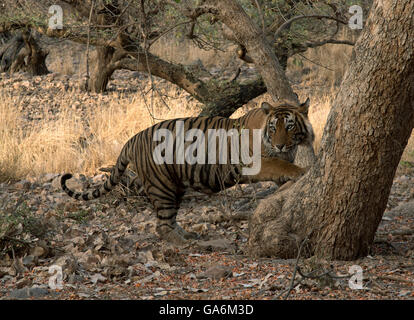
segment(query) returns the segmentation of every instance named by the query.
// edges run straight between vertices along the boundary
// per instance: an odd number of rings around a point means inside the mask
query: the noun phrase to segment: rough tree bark
[[[96,47],[97,55],[94,67],[88,79],[86,86],[87,91],[91,91],[96,93],[100,93],[106,91],[107,85],[111,76],[116,69],[114,64],[125,56],[113,47],[108,45],[100,45]],[[103,26],[116,24],[116,17],[120,12],[117,6],[115,7],[111,6],[111,3],[107,3],[110,9],[105,6],[96,14],[94,14],[94,4],[92,1],[91,6],[91,10],[89,20],[96,19],[97,23]],[[111,1],[113,2],[117,4],[117,1]],[[80,5],[75,3],[76,7]],[[120,39],[119,35],[117,39]]]
[[[87,90],[92,92],[99,93],[106,91],[107,85],[111,76],[116,69],[113,64],[119,60],[117,56],[116,51],[113,47],[107,46],[98,46],[96,49],[97,54],[95,63],[86,87]]]
[[[48,52],[41,49],[29,31],[25,31],[20,34],[14,36],[6,43],[0,47],[0,72],[8,72],[12,73],[20,71],[27,71],[31,76],[42,75],[49,73],[45,62]]]
[[[270,44],[266,41],[265,36],[262,31],[249,17],[238,2],[233,0],[209,0],[205,2],[213,8],[211,11],[233,32],[233,36],[237,39],[237,42],[244,46],[249,54],[267,87],[267,91],[274,100],[281,100],[279,99],[289,100],[298,103],[297,97],[293,91],[275,54]]]
[[[296,257],[299,242],[308,237],[306,256],[314,255],[327,259],[350,260],[367,255],[384,212],[395,172],[414,125],[414,2],[410,0],[375,0],[364,30],[355,47],[350,65],[334,103],[325,128],[320,151],[315,164],[306,175],[292,186],[263,201],[256,210],[250,222],[249,250],[252,254],[288,258]]]

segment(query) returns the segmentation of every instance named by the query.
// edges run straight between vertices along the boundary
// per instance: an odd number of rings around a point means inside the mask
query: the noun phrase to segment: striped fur
[[[194,236],[178,226],[176,222],[177,211],[182,197],[188,187],[205,192],[216,192],[235,185],[241,183],[271,180],[281,183],[299,178],[305,170],[292,164],[297,146],[302,143],[312,143],[313,135],[312,128],[307,118],[308,99],[305,104],[298,106],[287,104],[282,104],[275,107],[263,102],[261,108],[252,110],[242,117],[237,119],[231,119],[220,117],[198,117],[167,120],[159,123],[140,132],[134,136],[124,145],[110,176],[103,184],[94,190],[82,192],[75,192],[66,187],[66,181],[71,178],[71,174],[62,175],[61,182],[62,189],[70,196],[76,199],[88,200],[95,199],[112,190],[119,182],[128,165],[132,165],[140,181],[142,181],[144,190],[156,210],[158,220],[157,231],[162,238],[177,243],[181,243]],[[230,164],[230,146],[227,151],[227,164],[207,164],[207,159],[205,164],[177,164],[175,152],[173,164],[156,164],[153,157],[153,150],[160,143],[153,140],[154,132],[159,129],[167,129],[175,133],[178,121],[184,121],[184,133],[191,129],[199,129],[206,133],[210,129],[262,129],[262,156],[260,173],[253,176],[242,176],[241,171],[241,165]],[[176,139],[172,150],[176,150]],[[193,143],[186,142],[185,147]]]

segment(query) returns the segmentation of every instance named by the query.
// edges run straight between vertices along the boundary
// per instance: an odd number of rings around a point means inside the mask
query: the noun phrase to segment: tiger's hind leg
[[[189,232],[185,230],[176,222],[176,218],[178,210],[181,197],[179,194],[174,197],[169,197],[165,194],[161,197],[163,198],[152,195],[151,194],[150,198],[155,208],[156,213],[157,217],[157,223],[156,230],[161,239],[162,239],[175,244],[180,245],[188,243],[188,239],[197,239],[198,235],[195,233]]]
[[[194,233],[189,232],[183,229],[176,221],[176,217],[178,208],[156,208],[157,218],[157,225],[156,230],[161,239],[162,239],[175,244],[180,245],[188,243],[188,239],[197,239],[198,235]]]

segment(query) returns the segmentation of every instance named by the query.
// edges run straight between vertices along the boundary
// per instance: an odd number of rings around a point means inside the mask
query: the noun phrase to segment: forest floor
[[[276,188],[272,182],[237,186],[212,196],[194,193],[185,196],[177,220],[186,230],[200,233],[201,239],[182,247],[176,247],[159,240],[155,233],[155,219],[151,206],[145,197],[129,196],[121,186],[105,197],[86,203],[69,198],[60,188],[59,174],[52,173],[11,183],[0,183],[0,299],[285,299],[414,299],[414,171],[411,165],[402,163],[399,167],[392,188],[387,207],[368,256],[354,261],[325,261],[312,258],[296,260],[253,258],[247,254],[248,220],[260,200]],[[56,79],[50,74],[51,86],[42,91],[34,84],[36,80],[19,80],[22,84],[10,78],[3,78],[3,90],[18,90],[32,86],[38,90],[35,103],[25,106],[28,122],[39,121],[32,109],[43,104],[49,106],[53,98],[53,90],[63,91],[69,79]],[[70,187],[84,190],[97,185],[105,179],[103,173],[89,176],[77,175],[67,183]],[[352,289],[349,284],[350,274],[356,270],[362,271],[362,289]],[[295,284],[291,286],[292,275],[298,265],[304,273],[313,272],[314,278],[303,278],[297,273]],[[63,281],[58,281],[61,269]]]

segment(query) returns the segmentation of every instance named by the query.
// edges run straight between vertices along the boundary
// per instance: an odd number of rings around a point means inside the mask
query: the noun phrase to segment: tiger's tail
[[[110,176],[104,183],[93,190],[86,191],[82,192],[76,192],[68,188],[66,184],[66,181],[72,178],[72,174],[68,173],[63,175],[61,178],[61,187],[69,196],[78,200],[82,199],[86,201],[95,199],[111,191],[120,181],[130,161],[129,159],[128,152],[129,148],[127,143],[122,150],[120,155],[117,160],[116,164],[112,170]]]

